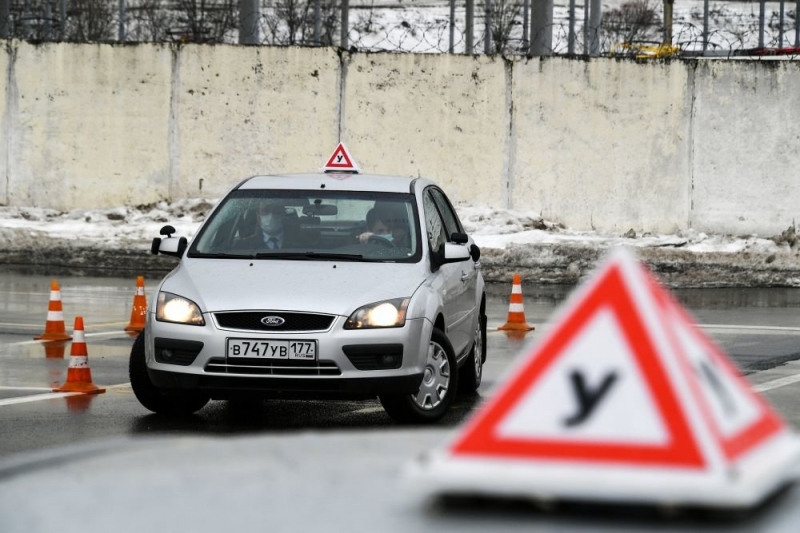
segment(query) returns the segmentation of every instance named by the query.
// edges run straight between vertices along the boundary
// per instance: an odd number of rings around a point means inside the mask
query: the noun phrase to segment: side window
[[[423,196],[423,207],[426,224],[428,241],[432,250],[439,250],[440,246],[447,241],[444,225],[429,190],[426,190]]]
[[[463,230],[459,220],[450,203],[442,191],[435,189],[431,189],[432,196],[443,218],[446,230],[446,238],[449,241],[452,234],[456,232],[463,232]]]

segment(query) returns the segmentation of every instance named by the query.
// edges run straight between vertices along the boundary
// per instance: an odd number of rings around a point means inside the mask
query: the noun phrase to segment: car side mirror
[[[471,258],[470,253],[468,248],[462,244],[444,243],[443,263],[451,263],[464,261]]]
[[[474,262],[478,262],[480,258],[481,253],[480,249],[476,244],[472,244],[470,247],[470,255],[472,259]]]
[[[188,240],[184,237],[168,237],[163,239],[155,238],[151,246],[151,253],[168,255],[181,258],[188,245]]]
[[[431,263],[432,271],[436,271],[440,267],[445,264],[464,261],[470,258],[470,253],[468,248],[464,245],[449,243],[442,243],[438,250],[433,250],[431,253]]]
[[[469,240],[469,236],[465,233],[455,232],[451,234],[450,240],[454,243],[459,244],[467,244]]]

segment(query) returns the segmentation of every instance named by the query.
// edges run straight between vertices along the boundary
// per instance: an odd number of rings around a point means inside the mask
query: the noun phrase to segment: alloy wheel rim
[[[475,339],[474,354],[474,361],[476,381],[480,383],[482,376],[482,365],[483,343],[483,335],[480,320],[476,329]]]
[[[440,405],[446,396],[449,387],[450,379],[450,365],[445,350],[438,343],[431,341],[429,345],[426,364],[420,389],[416,393],[411,395],[413,402],[421,409],[428,411],[434,409]]]

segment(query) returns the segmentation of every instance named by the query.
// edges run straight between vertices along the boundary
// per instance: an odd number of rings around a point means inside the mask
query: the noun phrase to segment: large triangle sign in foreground
[[[444,492],[480,493],[629,502],[724,506],[753,506],[790,479],[800,458],[800,443],[765,401],[755,393],[724,354],[693,323],[682,308],[628,252],[620,251],[572,298],[543,339],[520,361],[486,403],[447,447],[431,453],[413,469],[416,476],[428,477]]]

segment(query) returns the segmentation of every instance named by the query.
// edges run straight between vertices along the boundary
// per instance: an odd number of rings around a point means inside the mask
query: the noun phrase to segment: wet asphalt
[[[128,385],[128,356],[133,339],[123,331],[129,320],[136,279],[83,276],[59,276],[65,319],[69,331],[76,315],[84,317],[90,366],[94,383],[108,388],[106,393],[94,396],[74,396],[10,404],[11,400],[49,393],[49,389],[64,381],[69,358],[69,345],[48,348],[32,339],[44,329],[52,276],[0,270],[0,435],[0,456],[118,436],[269,434],[311,429],[324,431],[383,430],[397,429],[397,424],[386,415],[377,401],[320,401],[212,402],[193,417],[180,420],[152,415],[139,404]],[[800,289],[692,289],[674,293],[746,374],[754,375],[800,358]],[[511,285],[491,284],[487,289],[489,333],[483,384],[476,395],[460,396],[440,426],[453,427],[465,419],[479,404],[508,367],[546,327],[556,309],[575,287],[523,285],[526,319],[538,328],[521,339],[510,338],[495,329],[506,320]],[[793,405],[795,396],[790,386],[781,392],[788,406]],[[158,279],[145,278],[148,301]]]

